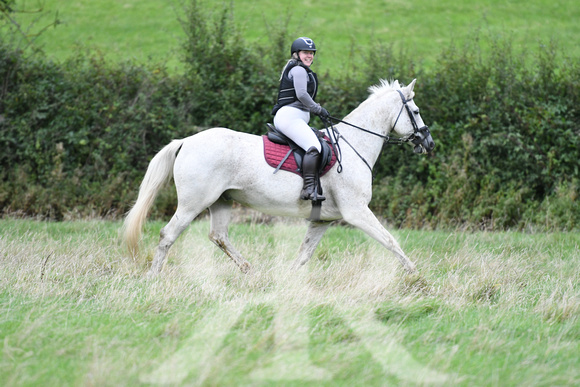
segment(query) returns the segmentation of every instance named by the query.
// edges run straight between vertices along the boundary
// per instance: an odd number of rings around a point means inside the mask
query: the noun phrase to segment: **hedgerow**
[[[243,39],[232,20],[229,7],[208,14],[194,0],[186,6],[182,23],[186,38],[182,50],[185,70],[180,74],[169,73],[163,64],[109,63],[97,53],[80,51],[65,63],[55,63],[38,53],[32,55],[16,46],[7,29],[0,29],[0,207],[3,213],[57,219],[75,216],[120,216],[129,209],[150,158],[171,139],[189,136],[210,126],[224,126],[249,133],[262,134],[276,96],[279,72],[286,59],[289,37],[284,28],[272,32],[270,47],[256,47]],[[580,144],[580,73],[578,61],[564,56],[552,43],[530,53],[515,50],[508,40],[488,38],[490,50],[481,50],[482,37],[476,37],[468,45],[444,47],[436,64],[425,70],[404,51],[395,52],[390,46],[373,45],[372,51],[358,53],[358,65],[340,78],[322,73],[319,100],[335,116],[344,116],[367,97],[367,87],[383,78],[395,78],[406,83],[417,77],[416,100],[437,144],[431,155],[417,156],[405,148],[387,147],[377,167],[372,209],[399,227],[455,227],[495,229],[579,229],[580,209],[578,205]],[[168,189],[158,201],[153,216],[170,216],[176,207],[174,192]]]
[[[491,41],[491,54],[483,55],[478,46],[452,47],[443,52],[434,71],[423,75],[417,87],[417,98],[427,122],[432,122],[432,131],[437,147],[434,154],[423,158],[391,150],[382,160],[383,178],[376,186],[375,199],[383,214],[401,226],[424,226],[457,225],[490,229],[522,229],[532,227],[570,229],[579,227],[580,211],[577,200],[580,150],[580,128],[579,93],[580,69],[577,61],[561,57],[554,45],[541,46],[535,58],[516,52],[509,41]],[[559,208],[565,208],[556,221],[552,209],[556,201]]]

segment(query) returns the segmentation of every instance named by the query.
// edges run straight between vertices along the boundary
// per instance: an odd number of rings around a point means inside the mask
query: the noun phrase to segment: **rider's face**
[[[299,57],[302,62],[307,66],[309,66],[312,64],[314,56],[314,52],[312,51],[299,51]]]

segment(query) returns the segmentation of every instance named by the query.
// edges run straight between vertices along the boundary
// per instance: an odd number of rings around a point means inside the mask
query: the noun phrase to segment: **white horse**
[[[160,273],[169,248],[200,212],[209,207],[210,227],[209,238],[227,254],[244,273],[251,269],[250,263],[229,243],[228,232],[232,201],[271,215],[309,218],[313,202],[300,200],[299,195],[302,185],[302,178],[296,174],[282,171],[273,175],[274,169],[264,161],[264,148],[261,136],[238,132],[224,128],[212,128],[183,139],[174,140],[163,148],[151,161],[141,184],[137,200],[124,221],[124,238],[131,252],[135,254],[145,220],[158,192],[173,175],[178,199],[177,209],[171,220],[160,232],[160,238],[149,273],[153,275]],[[332,221],[341,219],[367,233],[395,255],[408,272],[415,271],[415,265],[405,254],[395,239],[382,225],[368,207],[372,193],[372,169],[391,130],[397,133],[400,142],[413,142],[416,153],[426,153],[434,149],[434,142],[419,113],[419,109],[413,101],[415,80],[404,88],[397,81],[385,82],[369,88],[370,96],[336,126],[342,157],[342,172],[337,172],[338,163],[320,179],[326,198],[322,205],[320,220],[311,221],[295,262],[297,266],[304,265],[309,259]]]

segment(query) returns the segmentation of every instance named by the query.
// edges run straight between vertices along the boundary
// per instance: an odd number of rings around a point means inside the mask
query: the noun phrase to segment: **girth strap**
[[[273,173],[274,174],[275,174],[280,170],[283,165],[287,160],[292,153],[293,151],[293,149],[290,149],[285,156],[281,161]]]

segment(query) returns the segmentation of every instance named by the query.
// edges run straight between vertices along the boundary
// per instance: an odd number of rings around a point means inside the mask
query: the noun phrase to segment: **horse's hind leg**
[[[160,230],[160,241],[156,249],[151,268],[148,273],[150,276],[159,274],[161,272],[167,254],[170,248],[179,236],[189,225],[198,214],[199,212],[183,210],[179,207],[168,224]]]
[[[209,207],[210,215],[210,228],[209,239],[214,243],[232,259],[242,272],[247,273],[251,268],[250,264],[231,244],[228,237],[228,227],[230,220],[232,202],[224,199],[220,199]]]
[[[298,268],[303,265],[310,260],[315,250],[323,236],[325,232],[328,228],[331,222],[317,222],[311,221],[308,228],[307,232],[304,238],[299,250],[298,257],[294,263],[292,267]]]

